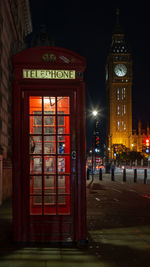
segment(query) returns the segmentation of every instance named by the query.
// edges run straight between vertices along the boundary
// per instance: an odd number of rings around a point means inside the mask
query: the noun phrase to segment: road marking
[[[121,191],[113,188],[111,189],[120,193],[123,193]]]

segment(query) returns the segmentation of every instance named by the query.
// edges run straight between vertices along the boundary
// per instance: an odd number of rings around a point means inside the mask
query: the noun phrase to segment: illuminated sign
[[[75,79],[75,70],[49,70],[41,69],[43,70],[37,69],[23,69],[23,78],[28,79]]]

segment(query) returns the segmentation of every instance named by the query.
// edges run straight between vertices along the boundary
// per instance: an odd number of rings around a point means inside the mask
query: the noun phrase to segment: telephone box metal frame
[[[75,243],[82,242],[87,240],[86,220],[86,166],[85,162],[86,158],[85,145],[86,147],[85,135],[85,84],[83,80],[83,73],[86,66],[85,59],[72,51],[58,47],[36,47],[24,50],[13,56],[14,75],[13,88],[13,229],[14,241],[19,242],[70,242]],[[71,177],[71,219],[71,238],[62,238],[59,231],[57,238],[53,238],[53,231],[56,232],[55,228],[60,227],[60,221],[63,221],[62,231],[66,231],[66,226],[69,221],[68,217],[64,215],[46,217],[55,222],[56,227],[50,230],[50,225],[44,224],[45,230],[38,228],[35,232],[35,223],[33,231],[31,226],[32,218],[29,214],[29,181],[28,181],[26,168],[29,162],[26,156],[29,144],[26,133],[24,132],[25,124],[28,129],[29,119],[25,114],[27,114],[29,96],[39,96],[44,97],[44,95],[53,96],[57,99],[57,96],[69,96],[71,100],[70,113],[71,111],[72,121],[70,125],[71,136],[70,159],[71,165],[70,169]],[[35,216],[33,222],[37,219],[37,223],[42,225],[42,220],[46,220],[44,216]],[[49,77],[44,77],[46,69],[49,73]],[[27,72],[24,74],[24,69]],[[41,237],[41,232],[44,235]]]

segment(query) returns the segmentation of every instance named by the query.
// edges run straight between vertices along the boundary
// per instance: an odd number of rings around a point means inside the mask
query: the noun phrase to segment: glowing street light
[[[97,109],[96,111],[95,109],[92,113],[94,117],[96,117],[98,113]]]

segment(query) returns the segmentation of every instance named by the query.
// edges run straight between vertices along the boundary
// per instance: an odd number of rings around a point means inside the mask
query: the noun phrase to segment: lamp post
[[[95,147],[95,143],[96,129],[96,119],[98,115],[98,111],[97,110],[93,110],[92,114],[95,120],[94,127],[94,132],[92,136],[92,182],[94,179],[94,174],[93,170],[94,160],[94,155],[95,157],[95,165],[94,170],[96,166],[96,162]]]

